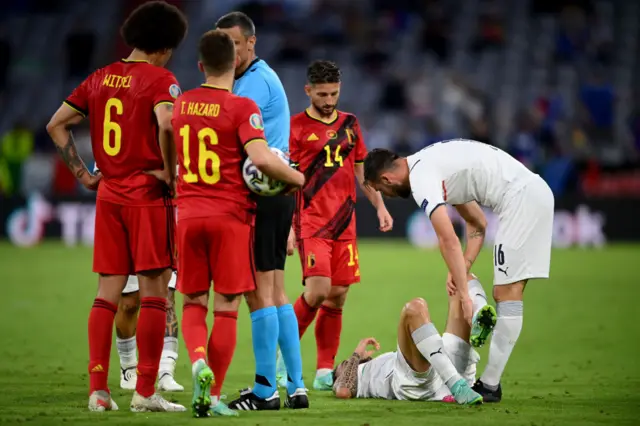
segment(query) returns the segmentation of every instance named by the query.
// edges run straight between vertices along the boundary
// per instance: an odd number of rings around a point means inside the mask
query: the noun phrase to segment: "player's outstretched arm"
[[[451,221],[448,215],[445,205],[440,205],[433,210],[430,217],[431,222],[438,237],[441,254],[447,265],[457,290],[460,292],[464,316],[468,323],[471,324],[472,310],[471,301],[468,294],[467,271],[463,254],[460,242],[456,234]]]
[[[454,206],[466,223],[466,245],[464,253],[464,258],[468,272],[470,270],[484,244],[485,234],[487,223],[485,215],[476,200],[471,202]]]
[[[250,159],[257,168],[271,178],[285,183],[292,186],[299,188],[303,186],[305,181],[304,175],[290,167],[274,154],[273,154],[265,142],[256,140],[245,145],[245,149]]]
[[[70,170],[83,185],[89,189],[95,190],[102,176],[99,172],[94,176],[88,170],[85,164],[78,154],[72,133],[70,129],[73,125],[76,125],[82,121],[84,117],[77,111],[65,104],[62,104],[50,120],[46,127],[48,132],[54,143],[58,152]]]
[[[377,211],[380,224],[380,230],[383,232],[387,232],[391,230],[393,226],[393,219],[387,210],[380,192],[365,184],[364,173],[364,168],[363,164],[356,164],[354,168],[356,177],[360,188],[367,198]]]
[[[349,359],[343,364],[341,373],[334,386],[334,393],[338,399],[349,399],[357,397],[358,379],[358,368],[361,358],[359,354],[353,353]]]

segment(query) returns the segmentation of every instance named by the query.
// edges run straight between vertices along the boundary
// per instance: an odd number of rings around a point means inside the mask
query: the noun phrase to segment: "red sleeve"
[[[264,128],[263,120],[259,109],[256,103],[248,98],[237,98],[240,99],[235,108],[238,119],[237,124],[237,130],[239,139],[242,145],[245,147],[250,143],[257,141],[265,141]]]
[[[290,126],[289,148],[289,152],[291,164],[294,168],[299,169],[300,158],[299,157],[299,145],[297,137],[297,129],[294,121],[292,118]]]
[[[355,162],[360,163],[364,162],[364,160],[367,154],[367,150],[358,120],[356,119],[354,127],[354,130],[356,134],[356,153]]]
[[[167,71],[159,79],[153,86],[152,92],[154,110],[159,104],[173,104],[176,99],[182,94],[181,90],[176,78],[172,73]]]
[[[85,117],[89,115],[89,91],[90,81],[93,76],[90,76],[82,82],[79,86],[78,85],[63,103]]]

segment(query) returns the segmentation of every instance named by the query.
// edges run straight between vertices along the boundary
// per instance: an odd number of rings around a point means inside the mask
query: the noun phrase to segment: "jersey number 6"
[[[123,105],[121,100],[117,98],[111,98],[107,100],[105,107],[103,127],[103,147],[106,154],[110,156],[115,156],[120,152],[121,148],[122,135],[121,128],[116,122],[112,121],[112,109],[115,108],[115,115],[121,116],[123,113]],[[113,133],[113,145],[111,142],[111,133]]]
[[[217,183],[220,179],[220,157],[213,151],[208,149],[208,145],[214,146],[218,144],[218,136],[214,129],[208,128],[203,128],[197,132],[198,144],[198,161],[197,174],[191,171],[190,145],[189,142],[191,129],[189,125],[185,125],[180,128],[179,134],[183,139],[183,164],[186,172],[183,178],[186,183],[197,183],[200,179],[206,184],[212,185]],[[210,169],[206,168],[209,161]]]

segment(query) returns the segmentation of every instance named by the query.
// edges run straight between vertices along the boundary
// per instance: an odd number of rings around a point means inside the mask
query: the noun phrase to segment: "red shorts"
[[[253,227],[231,216],[219,216],[215,217],[179,219],[177,229],[177,240],[180,271],[179,270],[177,289],[184,294],[191,294],[210,291],[211,281],[214,282],[214,291],[221,294],[230,295],[240,294],[252,291],[256,289],[255,272],[255,267],[253,255]]]
[[[298,249],[302,265],[303,279],[319,276],[331,278],[332,285],[337,286],[345,286],[360,282],[360,272],[356,240],[331,240],[316,238],[307,238],[298,241]]]
[[[133,206],[121,205],[98,199],[96,203],[93,272],[110,275],[130,275],[149,270],[169,268],[173,267],[175,219],[172,206]]]

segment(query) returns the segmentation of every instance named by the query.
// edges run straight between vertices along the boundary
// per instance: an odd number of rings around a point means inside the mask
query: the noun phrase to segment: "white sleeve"
[[[445,204],[443,196],[443,190],[442,179],[438,178],[434,173],[426,172],[417,166],[410,174],[410,181],[412,194],[416,202],[429,218],[432,213],[437,207]]]

